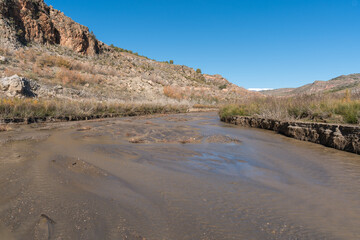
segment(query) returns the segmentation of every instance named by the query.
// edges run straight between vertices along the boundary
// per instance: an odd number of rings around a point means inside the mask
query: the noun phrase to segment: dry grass
[[[10,131],[13,129],[8,125],[0,125],[0,132]]]
[[[184,99],[184,95],[181,90],[180,88],[169,86],[165,86],[163,90],[164,91],[164,95],[170,98],[177,99],[175,100],[180,100]]]
[[[217,106],[212,105],[200,104],[195,104],[194,103],[193,108],[203,109],[212,108],[216,109],[219,107]]]
[[[179,101],[183,100],[187,100],[191,102],[197,102],[197,105],[202,106],[206,105],[208,106],[213,105],[211,106],[217,105],[220,100],[221,99],[217,96],[212,94],[209,90],[210,89],[200,87],[200,88],[181,87],[169,86],[165,86],[163,89],[164,95],[170,98],[175,99]]]
[[[84,85],[86,82],[85,77],[84,79],[83,75],[78,72],[73,71],[65,68],[60,68],[56,74],[56,78],[61,81],[64,85],[70,85],[68,84],[77,85]]]
[[[42,56],[36,59],[36,64],[40,67],[58,67],[62,68],[71,69],[72,67],[72,65],[70,61],[62,57],[58,56],[46,55],[42,55]]]
[[[131,116],[160,113],[173,113],[186,112],[188,108],[182,105],[171,105],[149,104],[111,103],[104,103],[93,101],[84,101],[62,100],[55,99],[51,100],[39,99],[18,99],[10,98],[12,99],[5,98],[7,99],[0,99],[0,119],[15,119],[38,118],[61,118],[68,117],[74,119],[88,117]]]
[[[17,70],[13,68],[9,67],[6,67],[4,70],[4,75],[10,77],[8,76],[12,76],[16,74],[17,74]]]
[[[6,48],[4,48],[0,47],[0,55],[3,56],[11,56],[12,55],[12,51],[10,49]]]
[[[250,101],[238,104],[229,105],[223,106],[220,110],[219,115],[222,117],[228,117],[237,115],[246,116],[254,116],[282,120],[298,120],[320,122],[339,123],[360,124],[360,99],[352,99],[348,93],[341,97],[332,95],[303,96],[301,97],[280,98],[270,97],[253,99]]]

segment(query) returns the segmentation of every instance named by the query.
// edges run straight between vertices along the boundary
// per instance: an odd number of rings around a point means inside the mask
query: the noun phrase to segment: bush
[[[179,100],[184,99],[184,97],[182,93],[181,89],[179,89],[175,87],[169,86],[165,86],[163,89],[164,95],[170,98],[176,99]]]
[[[225,84],[218,87],[220,88],[218,89],[222,90],[227,88],[227,85]]]
[[[41,67],[60,67],[68,69],[71,69],[72,65],[71,62],[61,57],[55,56],[46,55],[44,56],[43,56],[38,59],[37,60],[37,65]]]
[[[196,71],[196,73],[201,74],[202,73],[201,69],[198,68]]]
[[[249,116],[249,113],[245,106],[237,105],[228,105],[223,107],[222,107],[219,112],[219,114],[221,118],[225,118],[235,116]]]
[[[345,122],[351,124],[357,124],[359,123],[360,111],[360,103],[358,102],[353,101],[349,102],[340,103],[335,107],[334,112],[334,113],[342,116],[344,121]]]
[[[172,60],[169,61],[170,64],[174,64],[174,61]]]
[[[56,74],[56,78],[62,82],[64,84],[78,84],[82,85],[86,83],[85,79],[80,73],[70,70],[69,70],[65,68],[61,68]]]

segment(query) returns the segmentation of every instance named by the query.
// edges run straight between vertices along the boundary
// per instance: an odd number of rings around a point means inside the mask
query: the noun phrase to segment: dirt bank
[[[304,141],[307,141],[320,144],[337,149],[354,153],[360,154],[360,127],[356,126],[333,124],[317,123],[295,122],[280,121],[276,120],[241,116],[237,116],[233,117],[224,117],[220,120],[224,122],[247,127],[252,127],[272,130],[289,137]]]

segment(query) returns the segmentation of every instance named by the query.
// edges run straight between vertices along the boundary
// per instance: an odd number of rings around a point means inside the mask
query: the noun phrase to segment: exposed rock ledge
[[[320,144],[329,147],[358,154],[360,154],[360,126],[339,125],[337,124],[316,123],[294,122],[287,122],[269,119],[237,116],[235,117],[222,118],[221,121],[237,125],[249,127],[253,127],[272,130],[289,137],[304,141],[307,141]]]
[[[36,97],[55,98],[53,97],[71,99],[88,98],[93,97],[84,91],[81,91],[76,89],[68,88],[64,88],[60,85],[54,86],[50,86],[45,84],[41,84],[36,81],[15,75],[9,77],[0,78],[0,97],[4,96],[9,97],[25,98],[26,97]]]

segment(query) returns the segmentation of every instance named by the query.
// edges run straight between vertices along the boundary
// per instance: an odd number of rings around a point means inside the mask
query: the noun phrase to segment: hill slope
[[[51,97],[77,99],[93,99],[99,101],[155,101],[164,102],[168,101],[189,103],[214,104],[259,95],[234,85],[219,75],[212,76],[200,73],[189,67],[171,64],[167,62],[158,62],[123,49],[107,45],[97,40],[95,36],[85,27],[75,22],[59,11],[45,4],[43,0],[0,0],[0,56],[4,59],[0,61],[0,73],[1,77],[16,75],[24,77],[36,83],[36,89],[30,89],[37,97]],[[0,95],[8,95],[10,94],[0,90]]]
[[[360,74],[351,74],[349,75],[343,75],[335,78],[328,81],[316,81],[310,84],[305,85],[297,88],[289,88],[270,90],[260,92],[266,95],[277,96],[292,96],[309,94],[332,93],[342,93],[347,89],[353,93],[360,93]]]

